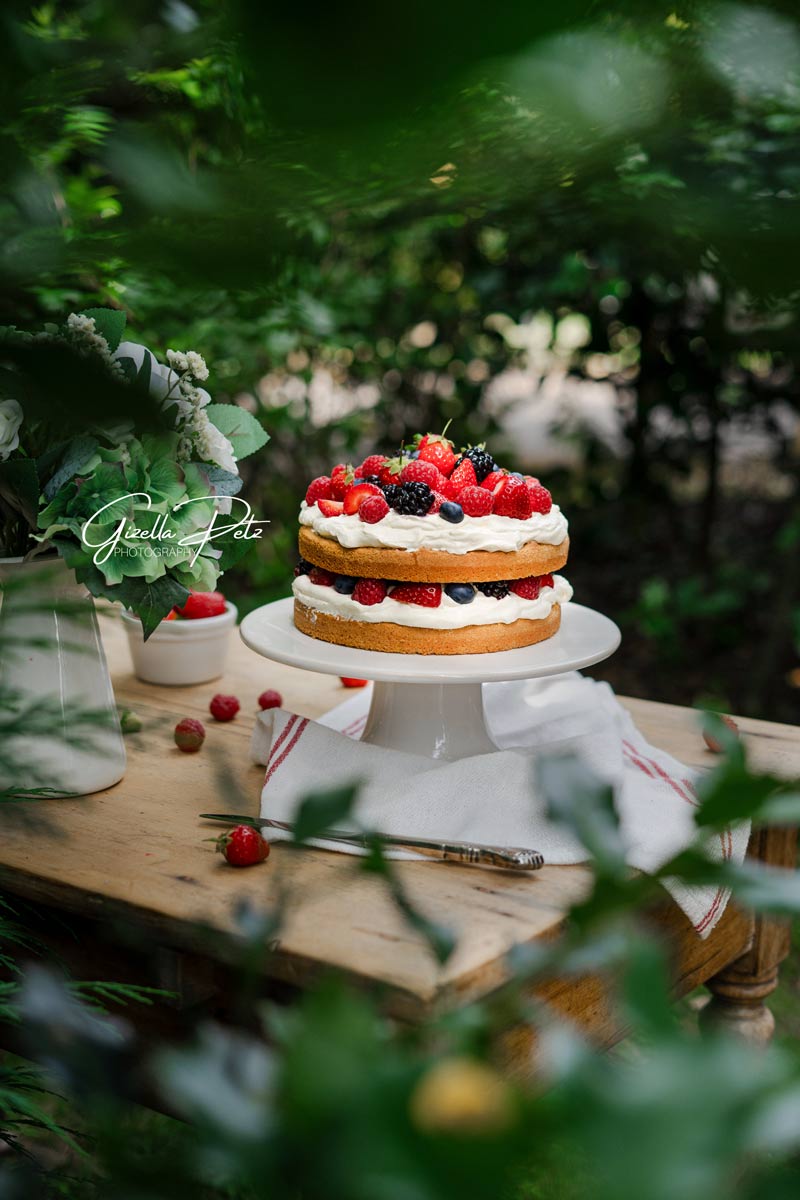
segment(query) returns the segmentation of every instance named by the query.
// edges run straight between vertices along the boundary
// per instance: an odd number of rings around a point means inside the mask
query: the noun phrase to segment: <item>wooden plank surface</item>
[[[266,867],[240,871],[228,867],[207,840],[219,830],[197,819],[200,812],[226,810],[256,813],[263,769],[248,762],[248,745],[259,692],[276,686],[290,709],[314,718],[351,694],[334,679],[266,662],[233,637],[228,671],[221,680],[190,688],[156,688],[134,679],[120,621],[104,617],[103,632],[119,704],[135,709],[144,722],[144,731],[127,739],[129,765],[125,779],[116,787],[90,797],[3,810],[0,844],[0,887],[39,903],[87,915],[131,922],[162,945],[208,952],[202,926],[235,936],[237,903],[244,900],[267,911],[283,899],[287,915],[269,972],[301,986],[327,968],[336,967],[357,980],[386,988],[392,1011],[410,1017],[432,1009],[466,1002],[498,987],[506,977],[505,956],[511,946],[556,934],[567,908],[588,890],[588,871],[580,866],[546,868],[528,878],[431,863],[397,864],[411,899],[430,917],[454,930],[459,946],[445,967],[439,967],[387,898],[381,881],[360,874],[357,862],[348,856],[276,846]],[[684,761],[703,768],[713,764],[690,710],[638,700],[624,701],[647,738]],[[678,972],[695,981],[706,959],[720,964],[746,949],[746,921],[731,913],[718,937],[702,944],[671,905],[684,966]],[[800,733],[793,727],[743,719],[741,724],[758,764],[800,776]],[[182,755],[172,743],[173,724],[183,715],[203,719],[209,736],[200,755]],[[235,722],[222,726],[208,719],[207,702],[216,691],[236,693],[243,707]],[[213,952],[224,962],[230,941],[220,938]]]

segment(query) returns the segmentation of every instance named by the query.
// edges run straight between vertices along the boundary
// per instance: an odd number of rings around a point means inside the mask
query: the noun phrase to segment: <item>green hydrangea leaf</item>
[[[44,486],[43,493],[46,500],[50,501],[64,484],[80,472],[91,469],[91,465],[98,448],[98,442],[96,438],[87,435],[77,437],[68,443],[64,451],[59,464],[54,473]]]
[[[237,460],[246,457],[263,447],[269,439],[268,435],[257,420],[248,412],[238,405],[217,403],[206,406],[205,412],[210,420],[231,443]]]
[[[83,315],[94,319],[97,332],[105,338],[112,353],[119,347],[126,324],[126,313],[120,310],[105,308],[91,308],[84,310]]]

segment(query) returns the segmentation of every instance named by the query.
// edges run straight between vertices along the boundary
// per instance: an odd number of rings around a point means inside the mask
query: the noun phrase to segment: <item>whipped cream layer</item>
[[[325,517],[316,505],[309,506],[303,500],[299,516],[300,524],[310,527],[318,535],[335,540],[342,546],[349,549],[365,547],[416,550],[423,548],[457,555],[477,551],[500,551],[513,552],[532,542],[557,546],[567,537],[568,523],[557,504],[546,514],[535,514],[525,520],[495,515],[480,517],[465,516],[459,524],[450,523],[437,514],[410,517],[392,510],[379,522],[371,524],[360,520],[357,514]]]
[[[478,592],[470,604],[458,604],[443,592],[440,606],[435,608],[395,601],[389,595],[378,605],[364,606],[349,596],[340,594],[332,587],[312,583],[308,576],[298,576],[293,583],[293,595],[307,606],[322,613],[364,623],[388,622],[409,627],[445,630],[463,628],[475,625],[510,624],[519,619],[537,620],[547,618],[554,603],[563,604],[571,599],[574,590],[564,577],[556,574],[553,587],[544,587],[536,600],[525,599],[513,593],[499,600]]]

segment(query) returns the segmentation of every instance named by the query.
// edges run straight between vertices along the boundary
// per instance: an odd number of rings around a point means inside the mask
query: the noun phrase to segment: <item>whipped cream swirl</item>
[[[325,517],[316,504],[310,506],[302,502],[299,517],[300,524],[310,527],[318,535],[332,539],[347,549],[365,547],[416,550],[424,548],[459,555],[474,551],[498,551],[513,552],[532,542],[550,545],[560,545],[568,535],[568,522],[555,503],[548,514],[535,514],[525,520],[495,515],[480,517],[466,517],[458,524],[449,523],[437,514],[410,516],[392,510],[379,522],[372,524],[361,521],[357,514]]]
[[[389,595],[379,604],[367,606],[335,591],[333,587],[312,583],[308,576],[298,576],[293,583],[293,593],[304,605],[325,614],[366,623],[388,622],[404,626],[440,630],[464,628],[475,625],[510,624],[519,619],[537,620],[547,618],[554,603],[563,604],[571,599],[574,590],[563,576],[555,575],[553,587],[544,587],[536,600],[525,599],[512,593],[500,600],[477,593],[472,603],[460,605],[443,592],[440,607],[434,608],[392,600]]]

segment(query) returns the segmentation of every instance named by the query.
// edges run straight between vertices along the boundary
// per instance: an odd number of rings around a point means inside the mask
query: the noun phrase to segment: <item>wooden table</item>
[[[176,988],[180,999],[148,1013],[153,1029],[174,1032],[191,1006],[199,1003],[218,1016],[227,1017],[231,963],[240,961],[239,905],[269,911],[281,895],[287,900],[286,919],[272,953],[264,954],[260,987],[290,994],[334,969],[362,986],[378,989],[387,1014],[410,1022],[491,994],[508,979],[507,954],[511,947],[557,936],[569,906],[586,893],[590,880],[587,867],[548,867],[528,878],[424,861],[396,865],[413,904],[455,932],[459,945],[442,967],[393,906],[381,881],[365,875],[348,856],[276,845],[266,866],[240,871],[230,868],[207,840],[220,830],[198,819],[199,812],[227,810],[256,813],[263,768],[249,763],[248,746],[258,695],[266,686],[279,688],[289,709],[314,718],[350,695],[335,679],[265,662],[233,637],[227,675],[214,683],[188,688],[157,688],[134,679],[120,622],[104,617],[104,638],[119,704],[134,709],[144,722],[143,731],[128,738],[129,770],[120,785],[90,797],[2,810],[0,885],[5,893],[28,902],[29,916],[78,977],[132,980]],[[702,942],[666,895],[656,920],[671,949],[676,997],[708,981],[716,1013],[754,1037],[768,1038],[773,1024],[763,1001],[776,985],[778,964],[788,951],[788,935],[782,924],[753,918],[730,905],[712,937]],[[684,762],[703,768],[713,764],[691,710],[630,698],[623,701],[646,736]],[[624,1035],[608,1004],[608,980],[553,980],[536,992],[552,1006],[580,1023],[603,1045]],[[800,778],[800,730],[745,718],[741,723],[756,765]],[[750,852],[778,865],[793,862],[795,835],[787,830],[754,833]],[[200,717],[207,727],[203,752],[185,756],[173,745],[172,730],[181,716]],[[235,722],[221,726],[208,717],[208,700],[217,691],[237,694],[243,707]],[[531,1051],[526,1030],[509,1031],[517,1064],[527,1063]]]

